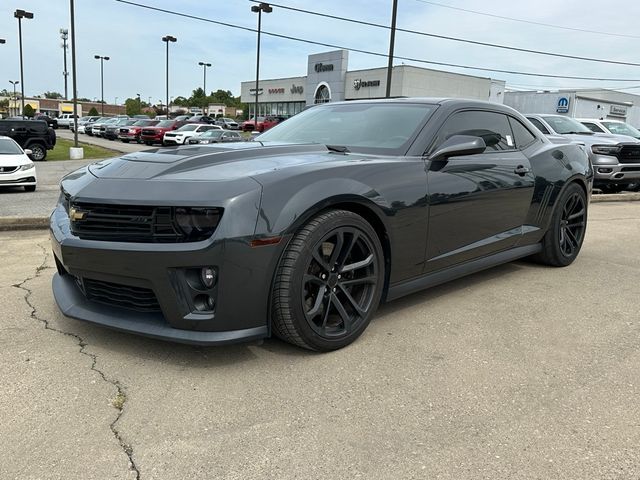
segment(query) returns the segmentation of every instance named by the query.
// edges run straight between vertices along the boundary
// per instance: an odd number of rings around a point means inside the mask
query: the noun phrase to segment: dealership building
[[[387,67],[358,70],[348,70],[349,51],[345,50],[337,50],[307,56],[307,76],[260,80],[258,94],[259,115],[276,115],[291,116],[314,104],[348,100],[385,98],[386,89]],[[503,103],[505,85],[504,81],[405,65],[393,66],[391,89],[391,97],[452,97],[477,99]],[[254,115],[256,90],[254,81],[241,82],[241,100],[248,105],[250,118]]]
[[[561,114],[576,118],[586,118],[611,119],[624,121],[636,127],[640,127],[640,96],[633,94],[618,91],[603,89],[597,89],[581,90],[574,90],[542,91],[508,92],[504,94],[504,103],[514,108],[524,114]]]

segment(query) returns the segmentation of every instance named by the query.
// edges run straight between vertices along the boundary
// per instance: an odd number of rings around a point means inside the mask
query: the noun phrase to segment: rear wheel
[[[46,148],[42,144],[38,143],[33,143],[26,147],[32,151],[30,156],[33,161],[41,161],[46,159]]]
[[[272,296],[272,327],[276,335],[286,341],[310,350],[327,351],[339,349],[351,343],[361,335],[368,325],[375,312],[380,301],[384,280],[384,258],[379,239],[372,227],[361,217],[349,211],[335,210],[319,215],[302,228],[294,237],[285,252],[276,273]]]
[[[585,192],[577,183],[570,183],[559,198],[552,219],[551,225],[542,242],[543,251],[534,258],[540,262],[548,265],[561,267],[571,264],[579,254],[585,236],[587,221],[587,201]]]
[[[605,194],[614,194],[619,193],[627,189],[628,185],[626,184],[606,184],[608,185],[603,185],[599,187],[596,188],[598,188]]]

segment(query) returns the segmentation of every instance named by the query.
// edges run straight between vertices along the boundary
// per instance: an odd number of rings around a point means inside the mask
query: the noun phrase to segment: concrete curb
[[[621,202],[640,201],[640,192],[626,192],[628,193],[616,194],[599,194],[591,196],[591,203],[616,202]]]
[[[47,229],[49,225],[49,219],[48,215],[43,217],[0,217],[0,231],[32,230]]]

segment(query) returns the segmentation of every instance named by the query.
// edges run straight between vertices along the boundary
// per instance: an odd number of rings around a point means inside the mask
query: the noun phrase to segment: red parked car
[[[285,120],[285,117],[279,116],[268,116],[264,117],[258,117],[257,129],[253,118],[242,123],[241,128],[244,131],[255,131],[262,132],[271,128],[281,122]]]
[[[166,120],[162,120],[157,125],[150,127],[144,127],[142,128],[140,137],[141,141],[147,145],[151,145],[155,143],[160,143],[162,145],[164,134],[169,131],[175,130],[188,123],[187,121]]]
[[[156,126],[160,120],[142,119],[137,121],[131,125],[119,128],[118,133],[118,139],[125,143],[129,143],[131,141],[140,143],[141,132],[142,128],[147,127]]]

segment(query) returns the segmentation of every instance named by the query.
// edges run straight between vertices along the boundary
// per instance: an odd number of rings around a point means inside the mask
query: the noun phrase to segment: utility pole
[[[71,46],[72,68],[72,84],[73,106],[74,136],[74,147],[78,149],[78,126],[77,103],[77,83],[76,60],[75,30],[75,19],[74,0],[70,0],[70,14],[71,36]]]
[[[63,74],[64,80],[64,96],[65,100],[68,100],[68,78],[67,78],[69,74],[67,70],[67,51],[68,29],[60,29],[61,38],[63,42],[62,46],[63,50],[64,66]]]
[[[386,98],[389,98],[391,95],[391,89],[392,73],[393,65],[394,49],[396,28],[397,8],[397,0],[393,0],[392,15],[390,38],[390,43],[389,47],[388,60],[387,76],[386,87]]]

